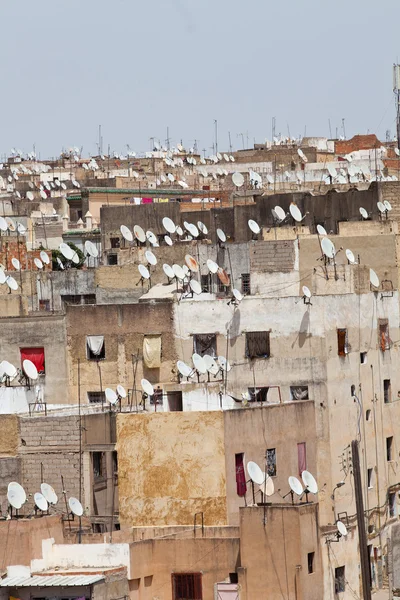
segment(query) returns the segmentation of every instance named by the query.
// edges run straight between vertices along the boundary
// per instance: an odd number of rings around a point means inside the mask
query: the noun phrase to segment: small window
[[[308,400],[309,398],[308,386],[290,386],[290,393],[291,399],[292,401],[301,400]]]
[[[213,357],[217,356],[216,339],[216,334],[194,334],[193,337],[193,351],[201,356],[208,355]]]
[[[339,567],[335,568],[335,594],[340,593],[345,591],[345,569],[344,565]]]
[[[108,254],[108,265],[111,266],[118,265],[118,255],[116,254]]]
[[[113,451],[112,454],[113,470],[113,474],[116,476],[118,473],[118,455],[117,451]]]
[[[93,452],[92,455],[92,459],[93,475],[94,479],[98,479],[104,477],[104,453],[102,452]]]
[[[392,399],[391,394],[391,383],[390,379],[384,379],[383,381],[384,395],[384,404],[391,403]]]
[[[249,273],[245,273],[241,275],[242,285],[242,290],[241,290],[243,294],[250,294],[250,275]]]
[[[367,409],[366,412],[366,421],[371,421],[372,414],[371,409]]]
[[[355,394],[356,389],[354,384],[352,384],[351,387],[351,395],[352,397],[356,396],[356,392]]]
[[[307,554],[308,562],[308,573],[310,574],[314,573],[314,564],[315,552],[311,552]]]
[[[368,468],[367,471],[367,479],[368,487],[369,489],[373,487],[373,468]]]
[[[276,448],[270,448],[272,449],[267,449],[266,455],[267,469],[267,474],[272,477],[277,475],[276,454]]]
[[[258,388],[248,388],[248,401],[251,402],[266,402],[267,400],[267,396],[269,388],[267,387],[260,387]]]
[[[50,300],[39,299],[39,311],[50,311]]]
[[[181,574],[177,573],[172,573],[172,580],[173,600],[202,600],[202,577],[201,573],[185,573]]]
[[[111,237],[110,240],[110,245],[112,249],[116,249],[120,248],[120,238],[118,237]]]
[[[104,336],[87,336],[86,340],[87,360],[101,360],[105,359],[105,347]]]
[[[82,296],[82,303],[85,304],[96,304],[96,295],[94,294],[85,294],[83,295]]]
[[[360,363],[363,364],[367,364],[367,352],[361,352],[360,355]]]
[[[91,403],[104,403],[105,401],[105,392],[95,391],[91,391],[93,392],[87,392],[88,402]]]
[[[307,459],[306,446],[306,442],[302,442],[297,444],[298,456],[298,472],[301,477],[302,472],[306,470],[307,470]]]
[[[348,342],[348,334],[347,329],[337,329],[338,351],[338,355],[341,356],[345,356],[347,355],[349,351]]]
[[[388,319],[378,319],[378,331],[379,337],[378,341],[381,351],[384,352],[390,349],[390,345],[389,328]]]
[[[230,573],[229,574],[229,582],[232,584],[238,584],[239,580],[238,579],[238,573],[234,572]]]
[[[396,493],[394,492],[390,492],[389,495],[389,516],[391,517],[395,517],[396,515]]]
[[[207,274],[205,275],[201,275],[201,284],[202,292],[205,293],[211,293],[212,291],[212,283],[211,274]]]
[[[391,436],[386,438],[386,451],[387,461],[389,462],[393,460],[393,436]]]
[[[246,357],[251,359],[256,358],[269,358],[270,354],[270,332],[246,332]]]
[[[236,483],[237,493],[238,497],[245,497],[247,489],[246,480],[246,476],[244,466],[244,453],[236,453],[235,456]]]
[[[167,392],[167,397],[168,407],[170,412],[179,412],[183,411],[183,405],[182,392],[176,391],[172,391],[174,392]]]

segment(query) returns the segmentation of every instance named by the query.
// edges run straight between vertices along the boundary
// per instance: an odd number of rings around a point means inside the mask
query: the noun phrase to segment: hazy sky
[[[189,147],[197,138],[199,149],[210,149],[214,140],[214,118],[218,121],[218,149],[228,149],[228,130],[235,150],[242,147],[241,133],[248,134],[249,143],[271,137],[271,118],[276,116],[276,131],[296,136],[307,131],[307,135],[328,136],[330,118],[333,136],[344,116],[347,138],[356,133],[375,132],[384,139],[386,130],[395,131],[395,115],[392,88],[392,64],[400,58],[400,0],[303,0],[272,1],[266,0],[142,0],[16,0],[1,3],[2,32],[0,37],[2,86],[0,153],[9,152],[12,146],[30,152],[34,143],[42,158],[58,155],[62,149],[74,145],[83,146],[85,155],[97,151],[98,125],[102,124],[104,148],[126,153],[126,143],[135,151],[149,150],[151,135],[165,141],[168,125],[172,145],[181,140]]]

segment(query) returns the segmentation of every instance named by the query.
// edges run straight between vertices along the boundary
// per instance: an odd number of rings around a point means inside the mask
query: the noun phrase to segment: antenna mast
[[[215,153],[218,153],[218,123],[216,119],[214,120],[215,130]]]
[[[393,64],[393,91],[395,95],[396,107],[396,124],[397,142],[397,146],[400,151],[400,64]]]

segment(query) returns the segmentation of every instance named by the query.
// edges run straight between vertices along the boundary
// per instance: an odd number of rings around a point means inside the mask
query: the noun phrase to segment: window
[[[113,473],[116,477],[118,474],[118,455],[117,451],[113,451],[112,454],[113,469]]]
[[[371,421],[371,417],[372,413],[371,414],[371,409],[367,409],[366,412],[366,421]]]
[[[98,360],[105,359],[105,349],[104,336],[98,336],[87,336],[86,340],[87,360]]]
[[[387,461],[389,462],[393,460],[393,436],[389,436],[391,437],[386,438],[386,449]]]
[[[270,332],[246,332],[246,357],[251,359],[256,358],[269,358],[270,354]]]
[[[108,265],[113,266],[118,264],[118,258],[117,254],[108,254]]]
[[[250,275],[249,273],[245,273],[241,275],[242,284],[242,288],[241,290],[243,294],[250,294]]]
[[[378,343],[380,348],[383,353],[390,348],[389,327],[388,323],[388,319],[378,319],[378,336],[379,334]]]
[[[348,334],[347,329],[337,329],[338,351],[338,355],[341,356],[345,356],[347,355],[349,351],[348,342]]]
[[[211,274],[207,274],[205,275],[201,275],[201,284],[202,292],[205,293],[211,293],[212,291],[212,283]]]
[[[39,374],[45,374],[45,353],[43,347],[33,347],[29,348],[20,348],[20,353],[21,365],[24,360],[30,360],[35,366]]]
[[[308,390],[308,386],[290,386],[290,391],[291,399],[292,401],[301,400],[308,400],[309,398]]]
[[[306,442],[302,442],[297,444],[298,460],[298,472],[300,476],[307,468],[306,451]]]
[[[234,572],[230,573],[229,574],[229,580],[231,584],[238,584],[238,573]]]
[[[360,363],[363,364],[367,364],[367,352],[361,352],[360,355]]]
[[[260,388],[248,388],[248,392],[249,402],[266,402],[267,400],[267,396],[269,388],[267,387],[262,387]]]
[[[209,355],[213,357],[217,356],[216,349],[216,334],[194,334],[193,337],[193,345],[194,353],[201,355],[199,356]]]
[[[39,310],[42,311],[50,311],[50,300],[42,299],[40,299],[39,302]]]
[[[369,489],[373,487],[373,481],[372,483],[373,473],[373,468],[368,468],[367,471],[367,479],[368,487]]]
[[[245,496],[247,491],[246,478],[244,467],[244,453],[239,453],[235,455],[236,482],[237,494],[240,498],[241,497]]]
[[[120,248],[120,238],[118,237],[111,237],[110,240],[110,244],[111,248],[116,249]]]
[[[276,458],[276,448],[270,448],[272,449],[267,449],[266,454],[267,470],[267,474],[272,477],[277,475]]]
[[[311,552],[307,554],[308,562],[308,573],[311,574],[314,572],[314,562],[315,552]]]
[[[384,396],[384,403],[389,403],[392,401],[391,392],[391,383],[390,379],[385,379],[383,380]]]
[[[173,412],[174,411],[183,411],[183,407],[182,392],[176,391],[172,392],[167,392],[167,399],[168,403],[169,411]]]
[[[353,383],[351,386],[351,395],[353,398],[356,394],[355,393],[355,386]]]
[[[104,460],[104,453],[100,452],[93,452],[92,455],[92,461],[93,473],[94,479],[98,479],[104,477],[104,466],[103,468]]]
[[[61,300],[66,304],[78,305],[83,304],[96,304],[96,295],[94,294],[83,294],[81,295],[61,295]]]
[[[87,392],[88,402],[91,403],[104,403],[106,399],[105,396],[105,392],[95,391],[91,391],[93,392]]]
[[[345,569],[344,565],[339,567],[335,568],[335,594],[340,593],[345,591]]]
[[[396,494],[395,492],[391,492],[390,491],[388,501],[389,499],[389,516],[391,517],[395,517],[396,515]]]
[[[202,577],[201,573],[182,573],[184,574],[172,573],[172,580],[173,600],[202,600]]]

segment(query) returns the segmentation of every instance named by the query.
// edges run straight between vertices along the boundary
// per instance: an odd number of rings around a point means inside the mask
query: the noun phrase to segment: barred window
[[[270,332],[246,332],[246,357],[251,358],[268,358],[270,355]]]

